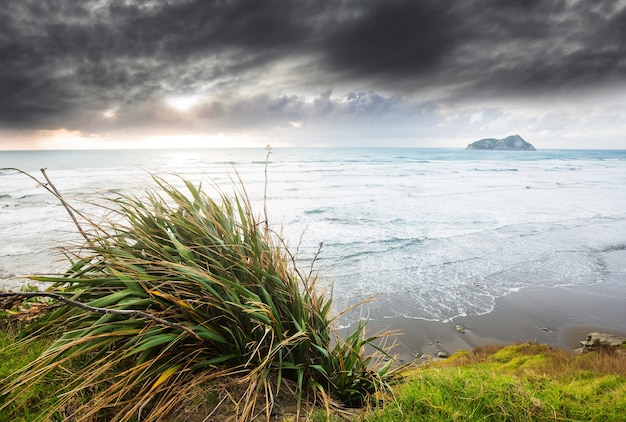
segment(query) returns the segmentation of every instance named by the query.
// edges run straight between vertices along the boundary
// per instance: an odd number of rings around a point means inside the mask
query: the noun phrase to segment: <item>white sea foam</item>
[[[322,274],[334,281],[335,301],[339,309],[372,295],[379,299],[366,305],[370,315],[380,318],[402,315],[413,318],[445,320],[461,315],[490,313],[497,297],[525,288],[541,286],[592,286],[608,278],[605,260],[608,253],[626,248],[626,151],[545,151],[513,153],[455,150],[277,149],[269,157],[268,206],[272,225],[281,227],[294,250],[305,231],[300,249],[303,266],[314,254],[320,241],[325,244],[318,264]],[[232,179],[241,177],[258,213],[263,209],[265,150],[19,152],[0,156],[0,167],[20,167],[38,176],[37,169],[47,166],[49,176],[69,201],[93,200],[95,190],[135,192],[150,181],[149,171],[162,175],[177,173],[197,180],[203,178],[228,190]],[[63,243],[80,240],[64,210],[54,198],[25,176],[4,172],[0,179],[0,283],[16,275],[63,269],[53,249]]]

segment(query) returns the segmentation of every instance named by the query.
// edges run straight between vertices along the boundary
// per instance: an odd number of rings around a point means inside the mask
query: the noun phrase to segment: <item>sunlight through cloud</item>
[[[109,108],[104,112],[103,111],[103,116],[109,119],[115,117],[120,107],[118,106],[113,106]]]
[[[200,97],[195,95],[187,95],[185,96],[177,96],[167,97],[165,100],[168,106],[180,112],[186,112],[191,110],[199,101]]]

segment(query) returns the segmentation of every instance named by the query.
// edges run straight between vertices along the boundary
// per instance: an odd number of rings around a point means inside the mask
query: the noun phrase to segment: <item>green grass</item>
[[[542,345],[520,344],[499,349],[495,347],[477,350],[471,353],[463,352],[453,356],[450,360],[416,369],[406,374],[405,380],[395,388],[393,398],[384,406],[366,413],[362,420],[373,422],[378,421],[415,421],[419,420],[440,421],[615,421],[626,419],[626,357],[622,354],[593,354],[577,356]]]
[[[26,344],[19,344],[20,335],[18,330],[0,326],[0,379],[5,379],[35,361],[40,355],[51,343],[50,339],[41,338]],[[28,421],[33,420],[52,406],[56,391],[62,388],[62,383],[56,383],[51,379],[44,383],[40,383],[35,387],[22,392],[15,401],[0,411],[0,421]],[[5,402],[7,396],[0,396],[0,406]]]
[[[579,421],[622,421],[626,412],[626,357],[621,354],[592,354],[577,356],[544,345],[520,344],[516,345],[480,348],[472,352],[459,352],[447,360],[418,367],[405,373],[403,381],[394,385],[383,406],[330,417],[331,420],[376,421]],[[64,387],[60,379],[49,378],[47,382],[25,392],[8,408],[0,412],[0,420],[33,421],[57,405],[56,393]],[[25,347],[13,347],[18,337],[17,331],[0,330],[0,376],[8,375],[31,363],[50,344],[49,340],[37,339]],[[202,419],[216,404],[217,395],[197,394],[194,403],[187,407]],[[328,414],[322,409],[312,414],[311,418],[318,421],[329,420]],[[69,367],[75,369],[81,365],[76,364]],[[293,413],[285,419],[293,420]]]

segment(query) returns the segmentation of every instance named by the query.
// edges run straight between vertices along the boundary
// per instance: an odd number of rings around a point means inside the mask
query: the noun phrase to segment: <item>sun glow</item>
[[[110,119],[116,116],[117,112],[118,112],[120,107],[118,106],[111,106],[113,107],[109,107],[106,111],[103,112],[103,116],[108,119]]]
[[[86,134],[79,131],[63,129],[47,130],[43,130],[37,131],[34,140],[35,149],[49,150],[60,149],[91,149],[98,148],[102,137],[99,136]]]
[[[258,146],[258,143],[249,138],[241,136],[220,133],[212,135],[191,134],[181,135],[159,135],[146,137],[140,141],[134,143],[132,147],[139,148],[155,148],[159,149],[164,148],[229,148],[252,147]]]
[[[200,97],[193,95],[189,95],[187,96],[179,96],[167,97],[165,100],[168,106],[180,112],[186,112],[191,110],[199,101]]]

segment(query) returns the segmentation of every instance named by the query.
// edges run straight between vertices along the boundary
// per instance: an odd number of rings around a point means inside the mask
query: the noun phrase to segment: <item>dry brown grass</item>
[[[590,371],[605,375],[614,375],[626,377],[626,354],[623,350],[603,349],[593,352],[580,355],[558,348],[553,348],[547,345],[532,343],[519,343],[516,350],[522,355],[531,356],[543,356],[541,368],[547,375],[554,374],[563,374],[575,371]],[[491,362],[497,354],[509,346],[499,345],[487,345],[475,348],[469,352],[461,352],[448,361],[441,362],[446,366],[462,366]]]

